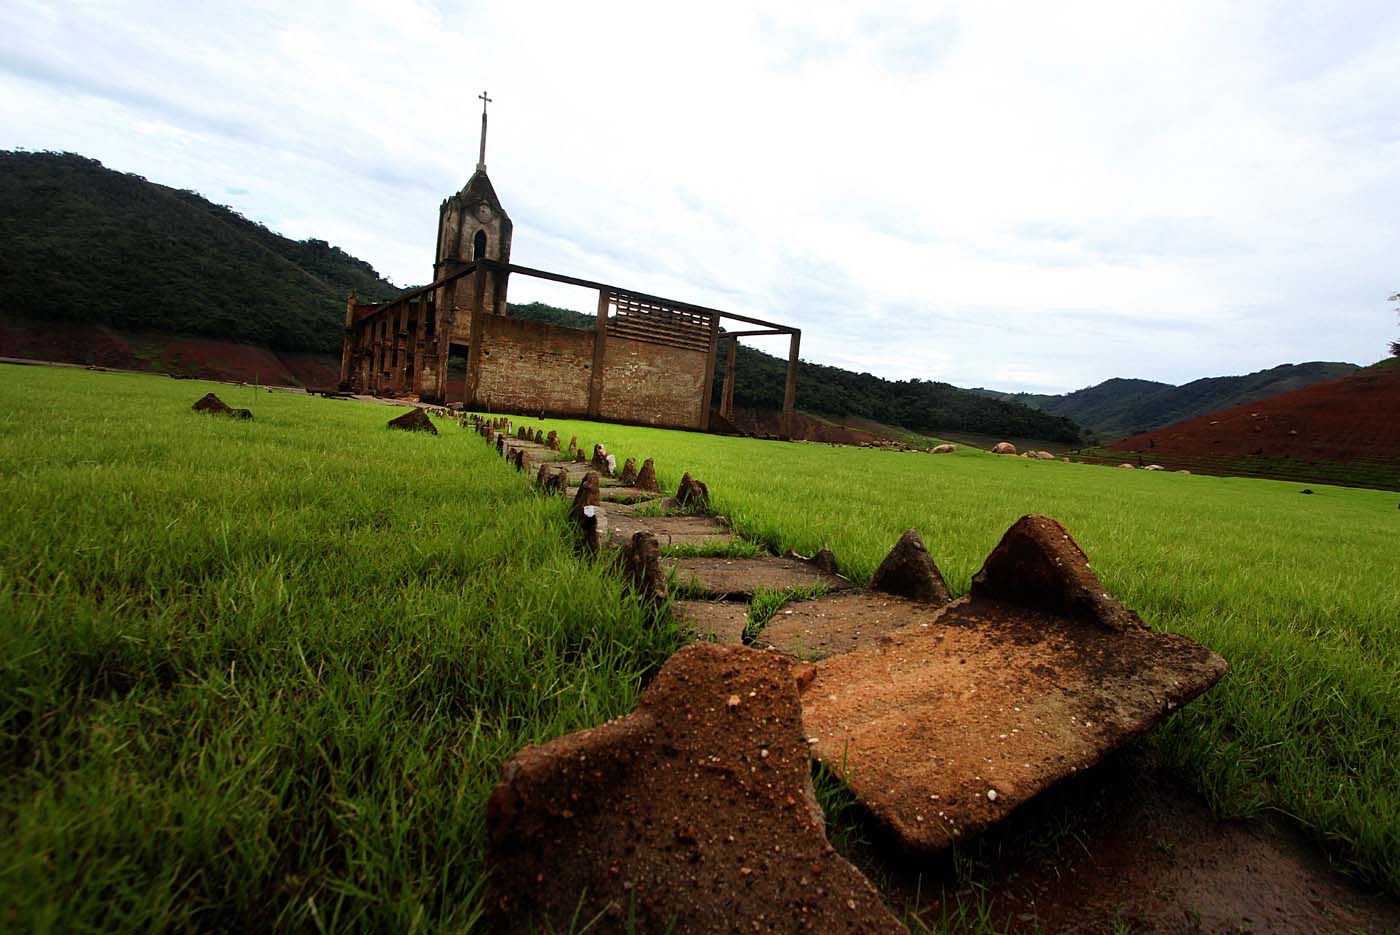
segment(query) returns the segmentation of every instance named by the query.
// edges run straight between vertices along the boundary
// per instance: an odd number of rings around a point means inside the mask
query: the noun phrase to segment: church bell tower
[[[497,196],[487,174],[485,160],[487,121],[486,105],[492,100],[484,92],[479,96],[483,103],[479,157],[475,171],[463,188],[443,201],[441,205],[434,269],[434,280],[451,274],[477,258],[509,263],[513,225]],[[500,315],[506,315],[506,275],[490,274],[487,286],[487,310]]]

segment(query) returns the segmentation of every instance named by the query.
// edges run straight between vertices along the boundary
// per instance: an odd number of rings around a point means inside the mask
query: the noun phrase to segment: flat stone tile
[[[770,618],[758,638],[760,643],[778,648],[804,659],[815,660],[876,643],[880,639],[905,627],[925,625],[936,619],[945,606],[916,602],[909,599],[872,591],[847,591],[787,605]]]
[[[1139,624],[1115,631],[1098,623],[980,597],[955,602],[927,627],[904,627],[856,650],[817,661],[815,677],[802,689],[804,720],[816,757],[843,776],[858,799],[908,847],[935,853],[984,829],[1048,786],[1090,766],[1214,684],[1228,668],[1220,656],[1182,636],[1153,631]]]
[[[677,584],[694,583],[708,596],[751,597],[756,589],[781,590],[790,587],[822,585],[834,591],[853,587],[847,579],[825,573],[802,560],[774,557],[753,558],[703,558],[663,559],[663,567],[676,570]]]
[[[610,541],[619,545],[628,541],[637,532],[650,532],[655,535],[661,548],[680,545],[699,546],[731,543],[738,540],[727,524],[714,517],[681,515],[665,516],[636,515],[625,511],[613,511],[610,506],[604,506]]]
[[[690,628],[700,639],[728,643],[742,643],[747,621],[748,604],[697,600],[676,600],[671,605],[672,614],[677,621]]]

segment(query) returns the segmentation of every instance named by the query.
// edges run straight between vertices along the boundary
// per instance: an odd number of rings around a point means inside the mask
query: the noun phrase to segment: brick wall
[[[484,339],[476,404],[492,410],[526,413],[542,410],[557,416],[585,416],[587,411],[594,338],[593,332],[570,329],[527,321],[487,315],[483,319]]]
[[[701,352],[614,337],[608,339],[604,364],[604,383],[600,416],[606,419],[676,428],[699,428],[703,426],[701,408],[705,386],[707,355]]]

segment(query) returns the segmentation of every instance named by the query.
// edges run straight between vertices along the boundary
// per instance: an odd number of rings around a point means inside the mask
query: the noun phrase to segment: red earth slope
[[[1108,446],[1113,451],[1130,453],[1168,467],[1231,462],[1315,464],[1400,465],[1400,360],[1390,360],[1342,378],[1244,405],[1234,407],[1127,438]]]

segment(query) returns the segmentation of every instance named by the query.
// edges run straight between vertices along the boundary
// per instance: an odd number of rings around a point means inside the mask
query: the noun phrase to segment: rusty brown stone
[[[232,414],[232,409],[215,394],[211,392],[202,397],[191,406],[194,411],[212,414],[228,415]]]
[[[576,451],[579,448],[576,434],[575,436],[571,436],[567,447],[570,452]]]
[[[606,520],[599,495],[600,485],[599,473],[590,470],[579,484],[570,513],[570,517],[581,532],[584,547],[591,552],[599,552],[607,543],[607,531]]]
[[[551,472],[548,466],[542,463],[539,467],[533,485],[537,490],[546,491],[549,477]]]
[[[410,431],[424,431],[434,435],[438,434],[428,415],[419,408],[414,408],[387,422],[389,428]]]
[[[827,547],[823,547],[809,560],[814,567],[826,574],[835,576],[839,574],[837,563],[833,552]]]
[[[659,491],[656,478],[653,460],[649,458],[644,461],[633,486],[641,490],[654,492]]]
[[[576,451],[574,458],[576,463],[584,464],[588,463],[584,452],[580,449]]]
[[[1142,627],[1143,623],[1136,613],[1111,598],[1090,566],[1086,555],[1060,523],[1048,517],[1031,514],[1022,517],[1008,530],[973,578],[970,593],[972,597],[991,598],[1044,610],[1116,631]]]
[[[992,452],[998,454],[1006,454],[1013,455],[1017,454],[1017,450],[1015,446],[1008,442],[999,442],[993,447]]]
[[[666,598],[666,577],[660,566],[660,547],[656,537],[652,532],[640,531],[635,533],[623,547],[623,566],[624,574],[635,592],[645,600],[661,604]]]
[[[546,480],[544,489],[546,493],[563,495],[568,489],[568,472],[562,469],[558,469],[549,475]]]
[[[591,467],[600,472],[604,476],[611,476],[611,471],[608,459],[608,453],[603,445],[599,443],[594,445],[592,457],[589,463]]]
[[[674,498],[676,505],[684,509],[700,511],[706,511],[709,506],[709,495],[707,486],[703,482],[693,479],[687,471],[683,475]]]
[[[637,466],[634,458],[628,458],[625,462],[620,477],[620,484],[623,486],[636,486],[637,476]]]
[[[949,443],[945,443],[936,446],[931,449],[931,453],[938,454],[952,453],[956,451],[958,447],[954,444]]]
[[[517,440],[527,440],[529,431],[527,427],[523,425],[517,428],[516,435]]]
[[[557,431],[552,430],[547,434],[546,443],[551,450],[558,451],[560,447]]]
[[[519,471],[524,472],[528,472],[529,468],[529,457],[527,452],[523,449],[516,449],[513,454],[512,461],[513,466]]]
[[[602,933],[645,932],[731,933],[754,923],[766,931],[897,933],[905,931],[867,880],[828,845],[813,792],[795,678],[782,657],[740,646],[698,643],[677,651],[645,690],[634,714],[521,752],[506,765],[488,803],[486,926],[489,931],[570,930],[577,919],[596,920],[590,930]]]
[[[502,432],[496,435],[495,440],[495,444],[498,454],[505,456],[505,434]]]
[[[915,530],[909,528],[902,536],[877,569],[871,581],[872,589],[926,603],[947,604],[952,598],[939,570]]]

